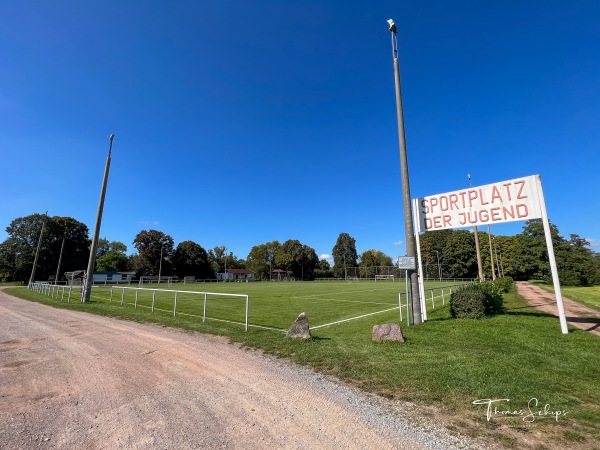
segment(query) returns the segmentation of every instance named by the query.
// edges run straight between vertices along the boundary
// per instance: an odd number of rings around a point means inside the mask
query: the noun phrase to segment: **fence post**
[[[121,307],[124,303],[124,298],[125,288],[122,288],[121,304]]]
[[[135,293],[135,299],[134,308],[137,309],[138,299],[139,288],[136,288]]]
[[[68,296],[67,303],[70,303],[70,301],[72,290],[72,285],[70,285],[69,288],[69,292]]]
[[[109,302],[112,302],[113,296],[113,286],[111,286],[110,295]]]
[[[443,305],[445,305],[445,299],[444,292],[444,288],[442,288],[441,293],[442,293],[442,297]]]
[[[248,329],[248,320],[249,302],[249,297],[250,296],[246,295],[246,317],[245,330],[247,333]]]
[[[175,318],[176,316],[176,311],[177,303],[178,291],[175,291],[174,308],[173,312],[174,316]]]
[[[432,309],[436,308],[435,307],[434,300],[434,289],[431,289],[431,295],[432,305]]]
[[[156,289],[154,289],[153,292],[152,303],[152,307],[151,311],[154,312],[155,298],[156,293]]]
[[[402,308],[401,297],[401,293],[400,291],[398,295],[399,301],[399,308],[400,324],[402,321]]]
[[[207,295],[208,294],[204,293],[204,299],[203,316],[203,322],[205,322],[206,316],[206,309],[207,299]]]

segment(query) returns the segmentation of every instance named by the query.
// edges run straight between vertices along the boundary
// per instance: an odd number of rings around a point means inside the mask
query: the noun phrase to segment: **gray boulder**
[[[393,340],[403,342],[405,341],[400,326],[392,323],[393,324],[385,324],[375,325],[372,330],[372,341]]]
[[[286,335],[288,338],[301,339],[310,339],[311,337],[308,318],[304,312],[302,312],[288,330]]]

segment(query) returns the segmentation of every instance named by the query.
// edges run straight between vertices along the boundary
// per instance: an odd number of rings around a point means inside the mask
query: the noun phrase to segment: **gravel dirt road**
[[[157,448],[166,449],[204,448],[258,449],[271,448],[307,449],[466,448],[467,444],[430,424],[411,426],[405,419],[412,414],[408,405],[367,395],[322,376],[255,351],[244,350],[222,338],[146,324],[136,323],[54,308],[18,299],[0,291],[0,449],[58,448],[75,449]]]

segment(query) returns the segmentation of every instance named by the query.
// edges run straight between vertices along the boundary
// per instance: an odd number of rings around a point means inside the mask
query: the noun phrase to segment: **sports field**
[[[268,328],[287,330],[301,312],[305,312],[309,319],[311,329],[327,327],[373,315],[384,315],[395,321],[400,319],[399,303],[403,304],[402,313],[403,322],[407,321],[405,283],[397,281],[324,281],[320,282],[271,282],[172,284],[144,284],[144,289],[136,289],[137,286],[95,286],[92,292],[91,301],[121,304],[125,307],[146,308],[165,313],[196,316],[207,321],[222,321],[246,324],[246,296],[248,296],[248,328]],[[428,310],[448,302],[451,289],[456,283],[448,281],[426,283],[426,295]],[[79,293],[73,292],[72,300],[77,301]]]

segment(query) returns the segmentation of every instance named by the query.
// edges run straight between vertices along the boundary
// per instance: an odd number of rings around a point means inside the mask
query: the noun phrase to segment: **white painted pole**
[[[407,321],[407,325],[410,326],[410,320],[409,301],[408,303],[409,296],[408,285],[409,287],[408,276],[408,271],[409,270],[405,269],[405,294],[407,301],[406,312],[408,320]]]
[[[247,333],[248,329],[248,324],[249,306],[249,297],[250,296],[246,295],[246,315],[245,330]]]
[[[399,303],[399,308],[400,324],[402,323],[402,310],[401,295],[401,291],[398,295]]]
[[[413,220],[415,224],[415,241],[416,245],[418,266],[419,276],[419,287],[421,304],[422,322],[427,321],[427,310],[425,301],[424,278],[420,244],[420,225],[417,214],[418,208],[418,203],[417,199],[413,199],[413,209],[412,207],[413,215]]]
[[[550,266],[557,305],[560,325],[563,334],[568,334],[568,330],[564,308],[561,291],[557,267],[553,246],[551,234],[544,196],[542,186],[540,175],[536,175],[536,185],[538,192],[538,196],[544,229]]]

